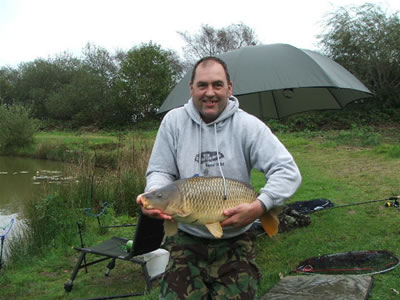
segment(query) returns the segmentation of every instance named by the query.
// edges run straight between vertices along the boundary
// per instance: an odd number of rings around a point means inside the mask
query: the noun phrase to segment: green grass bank
[[[100,231],[95,218],[85,215],[81,209],[85,207],[92,207],[95,212],[100,211],[102,203],[109,202],[111,207],[104,219],[109,224],[135,223],[136,207],[134,203],[136,196],[144,188],[144,173],[156,130],[130,132],[103,133],[71,132],[43,132],[35,136],[35,143],[31,148],[19,149],[16,154],[40,158],[74,161],[74,171],[78,180],[73,186],[64,186],[51,194],[45,193],[25,209],[30,228],[29,233],[17,240],[12,247],[15,253],[10,264],[3,266],[0,275],[0,299],[78,299],[125,294],[145,289],[145,284],[138,267],[124,262],[119,263],[108,278],[104,276],[107,262],[90,267],[87,274],[81,269],[70,293],[65,292],[63,286],[69,278],[79,255],[72,247],[80,245],[76,222],[84,224],[84,241],[88,245],[115,235],[132,237],[132,229],[114,229]],[[276,132],[278,136],[294,156],[303,176],[303,184],[289,202],[319,198],[326,198],[338,205],[352,204],[400,195],[400,133],[397,127],[356,127],[346,130],[310,131],[291,133]],[[384,201],[317,212],[311,215],[311,224],[271,238],[264,236],[257,239],[257,262],[263,274],[259,289],[259,296],[263,295],[280,280],[280,275],[289,275],[299,262],[312,256],[358,250],[389,250],[400,256],[400,211],[393,207],[384,207]],[[369,299],[400,299],[392,290],[400,291],[400,267],[387,273],[376,275]],[[262,176],[254,171],[252,180],[254,186],[257,190],[264,184]],[[156,283],[153,292],[139,299],[158,299],[158,289]]]

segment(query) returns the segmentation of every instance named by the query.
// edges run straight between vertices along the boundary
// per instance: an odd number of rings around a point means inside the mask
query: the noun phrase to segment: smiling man
[[[229,97],[232,97],[232,83],[223,65],[214,60],[207,60],[203,61],[199,61],[195,67],[196,71],[193,75],[190,84],[190,89],[193,102],[202,117],[202,118],[205,123],[209,123],[215,120],[220,115],[227,105]]]
[[[216,238],[202,225],[178,223],[179,233],[167,239],[166,246],[170,253],[170,260],[161,285],[160,299],[255,299],[260,274],[255,262],[254,244],[256,236],[250,230],[252,223],[266,211],[279,206],[295,192],[301,181],[301,176],[292,156],[262,121],[240,109],[238,100],[232,94],[233,85],[225,62],[215,57],[205,57],[194,65],[190,86],[191,98],[183,107],[172,110],[166,114],[160,126],[146,172],[146,192],[160,188],[176,180],[197,176],[216,176],[235,179],[249,184],[251,171],[254,167],[265,174],[266,184],[260,191],[256,201],[239,205],[221,212],[227,218],[220,224],[224,227],[222,238]],[[171,221],[171,217],[158,209],[146,209],[142,208],[142,214]],[[221,186],[221,196],[228,200],[229,194],[225,186]],[[142,205],[142,196],[138,195],[137,203]]]

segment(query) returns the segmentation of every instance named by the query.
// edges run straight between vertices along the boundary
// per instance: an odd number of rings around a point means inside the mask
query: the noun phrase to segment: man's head
[[[207,123],[214,121],[220,115],[227,105],[228,99],[232,94],[232,83],[225,62],[215,57],[205,57],[196,63],[193,69],[190,85],[190,90],[193,101],[194,104],[200,113],[203,120]]]

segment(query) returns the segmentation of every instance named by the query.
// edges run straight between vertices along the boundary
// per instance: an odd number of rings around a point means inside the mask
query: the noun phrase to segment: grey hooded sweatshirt
[[[155,190],[176,180],[197,176],[222,176],[250,183],[250,171],[254,168],[265,174],[266,184],[260,191],[258,198],[264,205],[266,209],[282,205],[284,201],[293,195],[301,183],[301,176],[292,156],[266,125],[256,117],[247,113],[240,109],[238,100],[234,97],[230,97],[227,106],[218,118],[213,122],[207,124],[203,122],[201,117],[191,99],[182,107],[174,109],[167,113],[161,123],[152,152],[146,174],[147,183],[145,191]],[[214,238],[204,226],[179,223],[179,229],[190,234],[205,238]],[[251,224],[241,228],[225,227],[223,238],[230,238],[238,235],[250,229]]]

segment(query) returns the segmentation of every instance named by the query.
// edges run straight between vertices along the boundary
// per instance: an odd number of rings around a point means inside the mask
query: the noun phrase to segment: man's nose
[[[208,87],[205,94],[207,97],[211,97],[215,96],[215,92],[213,86],[212,85],[208,86]]]

